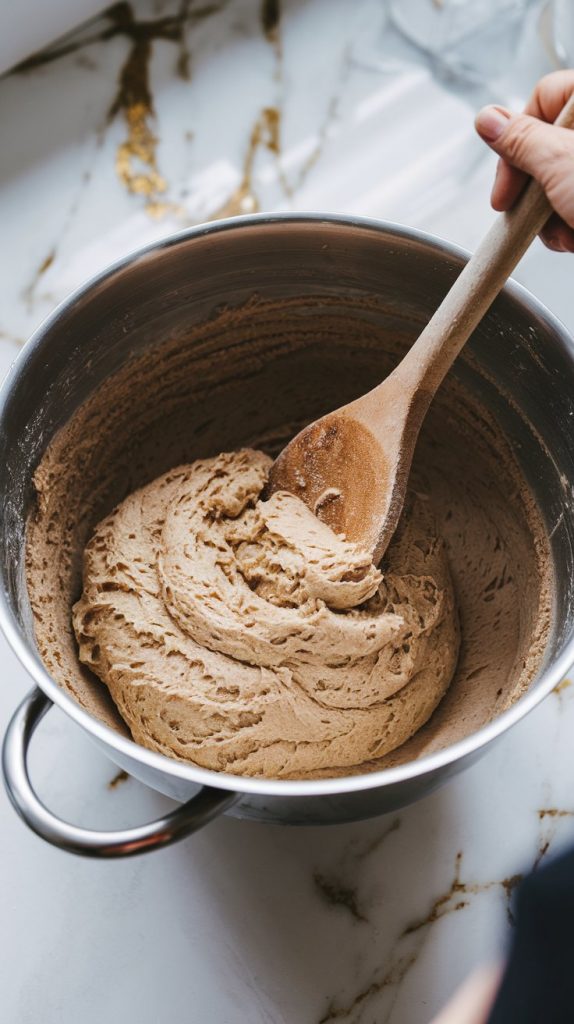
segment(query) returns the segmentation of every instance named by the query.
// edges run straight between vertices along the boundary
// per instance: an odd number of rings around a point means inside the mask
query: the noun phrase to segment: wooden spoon
[[[265,496],[284,489],[301,498],[326,524],[372,553],[375,565],[381,560],[399,520],[418,433],[430,403],[455,358],[552,212],[542,188],[531,178],[514,207],[509,212],[499,215],[426,327],[401,362],[383,382],[366,395],[326,415],[302,430],[283,450],[272,467]],[[574,128],[574,95],[555,122],[563,127]]]

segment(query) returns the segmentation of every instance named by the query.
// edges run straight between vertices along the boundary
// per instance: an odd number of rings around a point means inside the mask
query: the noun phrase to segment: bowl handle
[[[34,688],[25,698],[13,715],[5,735],[2,754],[2,769],[8,795],[16,811],[32,831],[51,844],[76,854],[97,858],[125,857],[164,847],[187,836],[205,826],[239,799],[238,794],[205,786],[185,804],[157,820],[137,827],[115,831],[98,831],[81,828],[62,820],[48,810],[35,793],[29,778],[27,760],[29,743],[36,728],[53,703],[39,688]]]

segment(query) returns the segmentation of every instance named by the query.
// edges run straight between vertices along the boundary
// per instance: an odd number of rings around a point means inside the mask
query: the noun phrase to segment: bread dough
[[[458,651],[458,632],[452,586],[445,550],[428,504],[413,495],[383,574],[372,565],[370,556],[325,526],[299,499],[284,491],[260,501],[272,460],[262,452],[246,449],[174,469],[128,497],[99,525],[85,551],[82,598],[74,607],[73,620],[81,661],[104,681],[135,739],[146,747],[216,770],[271,777],[303,777],[312,771],[339,773],[393,750],[416,732],[436,707],[452,678]]]
[[[179,326],[168,330],[163,322],[144,323],[143,335],[123,336],[123,320],[106,343],[119,362],[96,387],[89,387],[90,366],[83,367],[87,397],[51,440],[37,467],[27,529],[26,578],[31,610],[30,625],[40,657],[59,686],[94,718],[126,737],[130,733],[100,677],[79,660],[71,608],[81,598],[84,553],[99,523],[127,498],[222,452],[255,447],[273,457],[304,425],[366,393],[391,371],[424,325],[378,300],[338,291],[336,295],[254,299],[216,311],[207,320],[194,310],[169,310]],[[354,711],[314,701],[300,689],[299,710],[304,706],[325,729],[336,730],[344,720],[347,733],[330,744],[330,761],[300,777],[329,777],[390,768],[442,750],[482,728],[522,696],[543,667],[552,620],[553,568],[544,522],[511,445],[495,416],[506,400],[493,381],[483,379],[466,350],[440,388],[423,423],[410,475],[411,499],[383,566],[383,577],[431,577],[448,603],[450,593],[442,540],[446,548],[460,627],[460,649],[452,681],[439,700],[447,679],[443,653],[448,650],[446,620],[434,627],[435,648],[443,647],[436,683],[425,660],[432,649],[431,641],[418,643],[419,673],[378,707],[366,687],[355,687],[367,703]],[[214,766],[226,764],[234,774],[243,770],[248,749],[232,762],[223,711],[232,709],[243,742],[256,736],[248,715],[255,713],[251,696],[241,711],[234,703],[237,692],[216,694],[211,712],[181,697],[181,681],[170,694],[164,666],[177,660],[177,652],[161,659],[153,674],[169,699],[160,714],[157,689],[139,680],[140,719],[130,723],[140,743],[145,725],[158,750],[193,761],[206,756],[206,739],[220,729],[209,753]],[[293,703],[274,704],[266,693],[265,725],[278,739],[272,756],[287,778],[288,760],[306,725],[298,720],[295,735]],[[232,680],[227,653],[196,645],[206,662],[227,665],[225,686],[250,694],[254,679],[260,693],[274,674],[268,667],[235,659]],[[401,744],[411,728],[405,708],[415,692],[421,724],[437,703],[426,723]],[[272,775],[271,749],[261,748],[257,765],[250,753],[250,770]],[[333,612],[334,622],[365,616],[365,610]],[[180,627],[164,608],[162,620],[181,638]],[[372,741],[358,727],[369,719]],[[364,750],[369,758],[358,764],[360,735]],[[202,669],[192,683],[206,687]],[[104,590],[100,604],[118,596]],[[186,638],[186,658],[196,646]],[[529,438],[519,432],[527,455]]]

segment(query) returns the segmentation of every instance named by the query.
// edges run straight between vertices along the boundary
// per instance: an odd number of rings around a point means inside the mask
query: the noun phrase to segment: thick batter
[[[487,723],[525,692],[542,663],[550,622],[550,557],[541,518],[499,427],[463,384],[449,375],[432,406],[417,446],[407,507],[379,575],[360,553],[322,527],[304,507],[284,497],[258,503],[269,459],[303,424],[367,391],[387,373],[420,328],[373,302],[342,295],[255,301],[168,333],[164,342],[137,353],[97,389],[50,445],[36,472],[37,501],[28,526],[27,579],[38,649],[51,674],[93,715],[154,749],[213,768],[274,777],[314,777],[353,773],[403,762],[446,746]]]
[[[302,776],[315,770],[337,772],[388,753],[409,738],[429,718],[451,680],[458,653],[458,632],[448,562],[427,502],[411,500],[399,537],[392,544],[384,577],[365,554],[321,523],[298,498],[281,491],[265,502],[259,500],[272,460],[262,452],[243,450],[175,469],[130,496],[98,527],[85,552],[83,597],[74,608],[73,619],[81,660],[106,683],[134,738],[146,746],[215,769],[273,777]]]

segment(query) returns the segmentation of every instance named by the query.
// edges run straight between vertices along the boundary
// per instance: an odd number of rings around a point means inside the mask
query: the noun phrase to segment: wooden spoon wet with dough
[[[423,331],[396,369],[374,390],[305,427],[283,450],[272,467],[265,496],[284,489],[297,496],[337,532],[372,552],[374,564],[378,564],[386,549],[400,517],[417,436],[431,400],[459,352],[552,212],[543,190],[531,179],[511,211],[500,214]],[[563,109],[556,123],[567,128],[574,128],[574,95]]]

